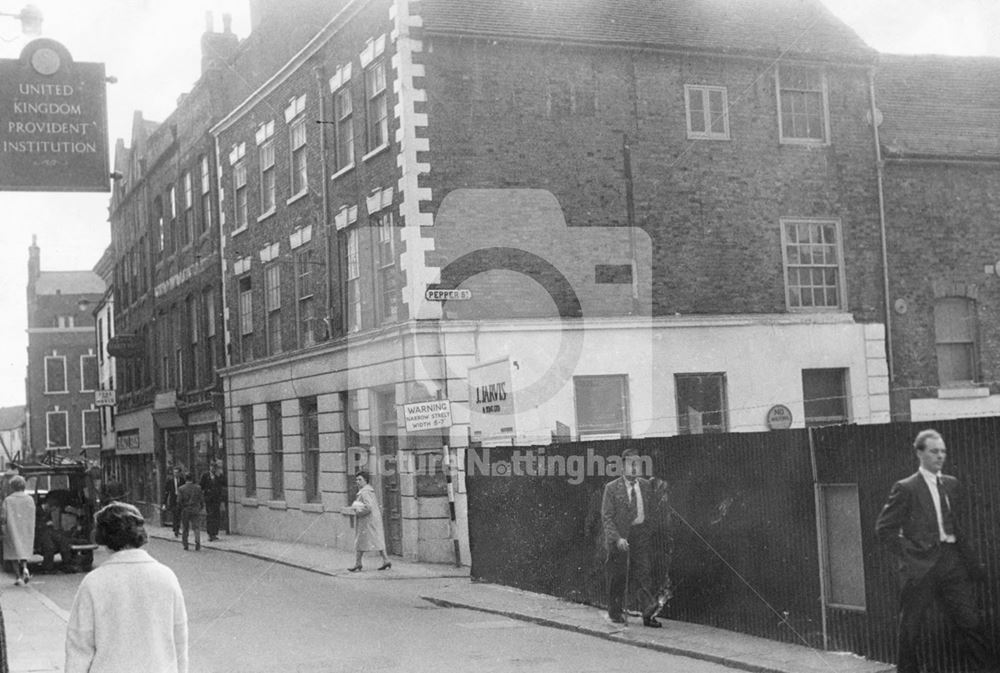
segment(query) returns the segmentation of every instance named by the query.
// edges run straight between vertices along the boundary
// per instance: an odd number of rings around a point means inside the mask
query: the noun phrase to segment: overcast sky
[[[161,121],[174,108],[178,95],[189,90],[200,70],[200,37],[205,28],[205,11],[214,12],[217,31],[224,11],[233,15],[233,31],[242,39],[249,31],[249,0],[33,0],[44,14],[43,35],[62,42],[77,61],[105,62],[107,74],[119,80],[108,87],[109,141],[112,149],[117,138],[129,139],[133,110],[141,109],[146,119]],[[108,194],[47,194],[0,192],[0,316],[0,406],[24,404],[27,255],[32,233],[37,234],[43,270],[91,269],[111,240],[107,218]],[[824,0],[825,4],[875,49],[886,52],[1000,56],[1000,0]],[[27,39],[19,35],[19,25],[14,19],[0,18],[0,58],[17,58]],[[0,0],[0,12],[18,12],[25,4],[24,0]]]

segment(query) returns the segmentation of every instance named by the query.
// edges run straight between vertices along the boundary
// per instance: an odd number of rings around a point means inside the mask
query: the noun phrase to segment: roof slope
[[[73,295],[94,293],[103,294],[106,288],[105,283],[101,277],[92,271],[42,271],[35,284],[35,292],[39,295],[51,295],[60,294]]]
[[[881,55],[876,73],[876,99],[884,119],[879,130],[881,143],[889,154],[931,155],[975,158],[1000,156],[1000,58]]]
[[[827,59],[872,61],[875,53],[856,33],[827,10],[819,0],[423,0],[420,4],[426,30],[430,32],[611,44],[631,44],[690,50],[756,54],[776,57],[785,53]]]

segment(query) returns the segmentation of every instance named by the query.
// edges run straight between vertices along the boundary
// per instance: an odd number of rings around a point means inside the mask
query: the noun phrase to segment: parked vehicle
[[[55,509],[54,521],[58,521],[61,530],[71,538],[74,557],[72,564],[86,571],[93,567],[93,553],[97,546],[94,542],[93,519],[98,503],[98,485],[95,481],[95,472],[84,463],[71,462],[54,464],[34,463],[21,464],[20,473],[26,480],[26,492],[34,497],[36,505],[36,516],[42,516],[41,504],[46,499]],[[29,563],[41,562],[39,542],[36,536],[35,556]],[[8,564],[2,557],[2,546],[0,546],[0,561],[5,569]]]

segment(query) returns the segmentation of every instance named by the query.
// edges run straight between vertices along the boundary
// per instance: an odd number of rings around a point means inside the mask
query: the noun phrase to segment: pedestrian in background
[[[915,437],[914,448],[919,464],[917,472],[893,485],[888,498],[876,522],[876,535],[895,557],[901,586],[897,641],[897,672],[902,673],[918,673],[921,628],[925,615],[932,604],[938,603],[954,625],[960,650],[976,664],[975,671],[996,671],[981,625],[973,582],[986,580],[986,569],[977,559],[967,532],[961,526],[963,509],[966,505],[961,483],[954,477],[941,472],[946,456],[946,447],[942,436],[936,430],[924,430]]]
[[[200,484],[204,496],[206,515],[206,529],[210,541],[217,541],[220,526],[221,514],[221,506],[226,497],[226,480],[223,474],[221,463],[217,461],[213,461],[208,472],[202,476]]]
[[[179,489],[177,498],[182,525],[182,542],[184,550],[189,550],[189,531],[193,528],[195,541],[195,550],[199,551],[201,547],[200,520],[200,514],[204,504],[204,497],[201,487],[194,482],[194,477],[192,473],[188,473],[185,478],[185,484]]]
[[[33,555],[35,534],[36,514],[35,502],[32,496],[25,492],[26,484],[24,477],[15,474],[9,481],[10,494],[5,497],[0,508],[0,522],[3,532],[3,558],[16,564],[16,576],[15,585],[26,584],[31,580],[26,561]]]
[[[162,511],[171,511],[172,525],[174,537],[180,537],[180,511],[178,505],[177,495],[184,482],[183,471],[180,466],[174,466],[171,477],[168,477],[164,486]]]
[[[104,506],[95,516],[97,543],[106,546],[112,553],[108,559],[84,578],[80,585],[70,611],[65,646],[65,673],[188,673],[188,627],[185,601],[175,574],[140,548],[148,541],[143,518],[138,509],[130,504],[115,502]]]
[[[356,483],[359,489],[355,500],[352,504],[357,520],[355,531],[355,539],[356,561],[355,565],[347,570],[354,572],[362,570],[362,558],[365,551],[378,551],[383,562],[377,570],[385,570],[391,568],[391,563],[386,555],[383,524],[381,510],[376,499],[374,490],[369,483],[370,477],[369,472],[359,471],[356,475]]]

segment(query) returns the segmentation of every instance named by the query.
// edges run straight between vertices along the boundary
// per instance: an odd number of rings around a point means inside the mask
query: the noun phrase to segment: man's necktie
[[[942,514],[942,527],[946,535],[954,535],[954,521],[949,499],[943,486],[941,478],[937,477],[936,482]]]

